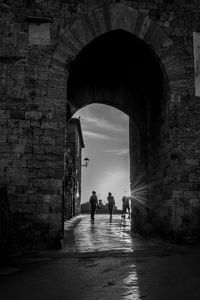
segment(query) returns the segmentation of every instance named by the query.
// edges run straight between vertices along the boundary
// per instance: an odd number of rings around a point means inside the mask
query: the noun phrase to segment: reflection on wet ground
[[[130,219],[122,219],[120,215],[114,215],[111,220],[108,215],[96,215],[94,220],[90,220],[90,215],[83,215],[79,218],[75,227],[70,226],[66,223],[66,239],[65,237],[66,245],[65,250],[80,252],[91,252],[110,251],[108,250],[117,251],[133,251],[134,247],[134,239],[131,235],[130,226]],[[75,244],[72,247],[71,243]]]
[[[121,220],[121,215],[114,215],[111,221],[108,215],[96,215],[94,222],[90,222],[90,215],[81,215],[65,223],[65,248],[60,252],[46,252],[38,256],[39,261],[36,265],[32,263],[28,266],[23,266],[23,261],[24,257],[22,255],[21,271],[0,279],[0,297],[4,300],[18,299],[23,300],[67,300],[137,300],[141,299],[156,300],[175,300],[179,299],[184,300],[199,300],[200,290],[200,253],[199,249],[190,250],[157,240],[146,239],[133,235],[130,229],[130,220]],[[42,256],[45,261],[41,262]]]
[[[82,215],[74,219],[74,227],[73,224],[73,220],[65,223],[65,243],[64,252],[70,252],[79,254],[84,253],[102,253],[102,257],[108,255],[108,253],[113,254],[118,253],[119,257],[123,254],[130,254],[139,249],[143,249],[146,247],[153,246],[152,241],[144,241],[140,238],[136,237],[131,231],[131,221],[128,216],[124,219],[119,215],[114,215],[111,220],[108,215],[96,215],[93,221],[90,219],[90,215]],[[98,260],[97,265],[90,264],[89,267],[99,269],[99,273],[101,273],[100,269],[103,268],[104,279],[110,278],[110,280],[107,279],[107,284],[103,284],[103,289],[99,290],[97,286],[98,292],[96,298],[91,299],[110,299],[111,293],[114,300],[115,299],[120,299],[133,300],[140,299],[140,290],[138,282],[137,272],[135,263],[127,264],[120,266],[120,261],[116,261],[114,258],[108,261],[108,265],[102,262],[102,267]]]
[[[126,217],[125,219],[121,218],[121,215],[113,215],[112,219],[109,218],[109,215],[96,215],[95,220],[91,220],[89,215],[82,215],[74,219],[75,225],[73,227],[72,223],[73,221],[66,222],[65,227],[65,246],[63,250],[65,252],[74,252],[78,253],[93,252],[104,252],[108,251],[126,253],[132,253],[136,250],[140,250],[149,249],[158,245],[154,241],[150,240],[145,240],[140,237],[138,237],[131,232],[131,220]]]
[[[77,226],[74,231],[77,252],[94,251],[105,251],[109,250],[132,251],[133,249],[133,240],[130,233],[130,220],[122,220],[119,215],[115,216],[110,220],[108,215],[97,215],[94,221],[90,221],[87,215]]]

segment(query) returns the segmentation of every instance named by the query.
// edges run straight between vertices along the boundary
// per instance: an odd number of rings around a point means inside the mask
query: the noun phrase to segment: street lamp
[[[85,157],[87,158],[84,158],[84,162],[86,163],[82,164],[83,167],[87,167],[89,162],[89,158]]]

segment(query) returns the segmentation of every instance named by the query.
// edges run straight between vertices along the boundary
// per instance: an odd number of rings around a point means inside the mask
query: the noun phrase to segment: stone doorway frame
[[[120,29],[129,32],[145,42],[154,52],[160,60],[160,65],[167,77],[168,81],[166,110],[169,110],[174,103],[179,101],[179,94],[183,94],[183,90],[187,88],[187,83],[184,66],[182,64],[177,50],[172,39],[165,33],[164,29],[147,15],[129,6],[118,3],[102,6],[90,12],[83,15],[71,24],[61,29],[59,33],[59,41],[51,58],[49,69],[49,75],[51,79],[56,78],[60,78],[60,87],[55,87],[55,91],[66,101],[66,127],[73,114],[78,110],[67,98],[67,91],[66,87],[69,73],[68,74],[67,65],[74,60],[83,48],[96,38],[108,32]],[[65,164],[66,166],[67,157],[65,153]],[[50,80],[49,89],[52,88]],[[163,116],[165,120],[167,116]],[[67,149],[67,141],[65,146]]]

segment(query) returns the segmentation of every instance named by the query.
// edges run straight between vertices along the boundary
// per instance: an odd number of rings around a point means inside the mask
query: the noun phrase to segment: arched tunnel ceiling
[[[164,88],[164,76],[158,58],[150,48],[142,40],[130,33],[122,30],[114,30],[100,36],[84,47],[75,60],[68,65],[69,72],[68,85],[68,99],[73,106],[78,109],[90,103],[98,102],[111,105],[130,115],[132,111],[145,111],[148,107],[154,113],[160,110],[161,100]]]

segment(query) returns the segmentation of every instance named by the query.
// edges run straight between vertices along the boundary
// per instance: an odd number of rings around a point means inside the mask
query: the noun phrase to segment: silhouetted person
[[[112,218],[112,214],[113,208],[115,204],[115,202],[114,198],[111,193],[112,192],[109,192],[107,198],[108,203],[108,207],[110,215],[110,218]]]
[[[96,193],[95,191],[92,191],[92,194],[89,201],[91,206],[91,219],[94,220],[94,216],[97,206],[98,202],[97,198]]]
[[[128,209],[129,219],[130,217],[130,210],[129,201],[129,197],[128,197],[124,195],[122,198],[122,218],[123,216],[125,219],[125,215]]]

